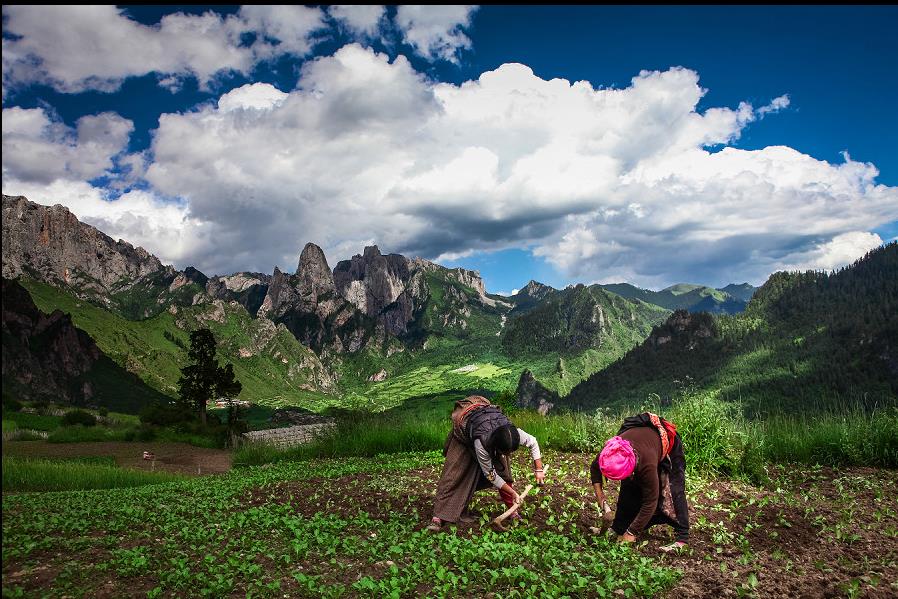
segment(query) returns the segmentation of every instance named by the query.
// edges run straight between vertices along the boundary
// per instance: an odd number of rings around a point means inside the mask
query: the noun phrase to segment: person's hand
[[[618,541],[622,543],[628,543],[635,542],[637,538],[633,535],[625,532],[624,534],[623,534],[618,537]]]
[[[536,470],[535,473],[536,481],[538,486],[542,486],[545,480],[545,475],[544,471],[540,470]]]
[[[510,495],[512,502],[516,505],[520,505],[523,500],[517,492],[512,486],[507,483],[502,487],[502,492],[507,495]]]

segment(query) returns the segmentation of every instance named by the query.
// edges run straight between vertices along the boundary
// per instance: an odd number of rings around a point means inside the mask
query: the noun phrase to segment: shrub
[[[2,407],[4,411],[18,412],[23,408],[23,404],[14,398],[5,394],[2,399]]]
[[[157,430],[152,426],[144,423],[137,427],[130,428],[125,432],[123,437],[125,441],[153,441],[157,436]]]
[[[750,428],[741,415],[740,405],[720,401],[711,393],[688,393],[681,394],[666,417],[677,425],[677,429],[683,441],[687,468],[692,472],[708,472],[746,478],[755,482],[764,482],[766,478],[760,446],[750,433]]]
[[[62,418],[61,422],[62,426],[68,426],[79,425],[87,427],[91,427],[97,425],[97,420],[94,415],[82,410],[74,410],[66,413]]]
[[[47,441],[53,443],[71,443],[84,442],[107,441],[116,440],[121,438],[105,427],[87,427],[79,425],[60,427],[48,434]]]
[[[143,408],[140,413],[140,419],[142,423],[160,426],[169,426],[193,420],[195,419],[195,415],[188,409],[180,405],[172,404],[153,403]]]

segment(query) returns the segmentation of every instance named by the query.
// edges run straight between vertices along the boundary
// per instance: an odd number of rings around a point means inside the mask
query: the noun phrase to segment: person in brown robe
[[[685,460],[681,438],[674,425],[651,413],[644,413],[626,419],[617,436],[605,445],[628,446],[636,456],[631,473],[615,474],[610,478],[622,480],[616,510],[612,512],[606,503],[603,484],[610,467],[602,468],[602,457],[605,451],[592,461],[590,468],[591,478],[597,501],[603,509],[603,517],[622,542],[632,542],[646,529],[656,524],[671,525],[675,534],[675,543],[661,547],[667,552],[687,545],[689,534],[689,517],[685,489]]]
[[[466,511],[475,491],[492,486],[497,488],[503,501],[509,507],[520,501],[518,493],[514,490],[508,455],[522,444],[530,449],[538,485],[543,483],[544,475],[539,447],[535,438],[513,425],[497,406],[480,396],[471,396],[457,402],[451,416],[452,428],[448,435],[443,452],[445,459],[435,498],[433,517],[427,528],[432,531],[438,531],[445,522],[467,522],[475,519]]]

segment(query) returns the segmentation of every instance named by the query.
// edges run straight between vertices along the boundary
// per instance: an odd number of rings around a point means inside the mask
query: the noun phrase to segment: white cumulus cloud
[[[4,97],[8,87],[32,83],[45,83],[69,94],[92,89],[109,92],[117,90],[126,78],[156,72],[164,85],[177,88],[182,77],[195,76],[203,89],[219,74],[225,72],[248,73],[257,62],[285,54],[304,56],[314,46],[314,33],[324,25],[322,9],[299,6],[244,6],[237,15],[223,16],[210,10],[202,15],[190,15],[178,12],[163,16],[157,25],[147,26],[130,19],[125,11],[110,5],[67,5],[61,6],[3,5],[4,32],[10,36],[3,39],[3,75]],[[248,33],[256,34],[256,41],[250,45],[242,43],[242,36]]]
[[[802,267],[830,268],[852,260],[881,240],[870,231],[898,219],[898,189],[877,183],[876,166],[845,158],[832,164],[782,145],[747,151],[731,145],[763,112],[747,103],[697,110],[704,93],[696,72],[682,68],[638,73],[625,88],[601,89],[585,81],[539,78],[525,65],[507,64],[459,85],[429,81],[402,56],[394,59],[354,44],[304,64],[296,90],[280,91],[266,84],[247,85],[188,112],[162,115],[147,157],[146,178],[157,197],[180,198],[181,202],[134,202],[143,218],[152,222],[154,210],[167,211],[160,219],[180,241],[143,234],[148,249],[213,274],[245,269],[269,271],[274,264],[292,270],[303,244],[311,240],[324,247],[331,261],[359,252],[364,244],[377,243],[384,250],[432,258],[524,247],[555,266],[568,280],[614,282],[623,280],[651,288],[684,281],[721,285],[734,281],[760,283],[776,269]],[[18,121],[14,135],[41,141],[48,135],[38,114]],[[38,179],[37,159],[8,163],[23,183]],[[4,191],[18,193],[7,184],[7,119],[4,113]],[[80,128],[49,136],[71,146]],[[84,126],[84,140],[93,139],[92,127]]]
[[[343,27],[358,37],[372,39],[377,37],[381,26],[381,22],[385,15],[385,6],[381,5],[333,5],[328,8],[328,12],[332,18],[341,23]]]
[[[431,61],[442,60],[458,63],[458,56],[461,51],[471,48],[471,42],[464,30],[470,26],[473,14],[478,6],[468,5],[402,5],[397,8],[395,23],[402,33],[403,41],[414,49],[417,54]]]
[[[103,113],[81,117],[74,128],[68,127],[41,108],[27,109],[13,107],[3,109],[2,162],[4,183],[8,178],[46,183],[59,179],[76,180],[87,180],[102,176],[114,167],[114,159],[126,151],[133,125],[131,121],[113,113]]]

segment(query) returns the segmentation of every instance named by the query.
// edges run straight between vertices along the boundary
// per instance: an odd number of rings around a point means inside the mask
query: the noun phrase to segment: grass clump
[[[893,468],[898,467],[898,408],[893,407],[884,410],[868,412],[858,409],[843,412],[783,417],[772,417],[758,424],[755,434],[765,459],[774,462],[796,462],[834,466],[871,466]]]
[[[4,457],[2,461],[2,487],[4,492],[41,491],[66,491],[133,487],[184,480],[185,476],[164,472],[147,472],[120,468],[114,465],[109,464],[107,460],[100,461],[78,460],[39,460]]]

